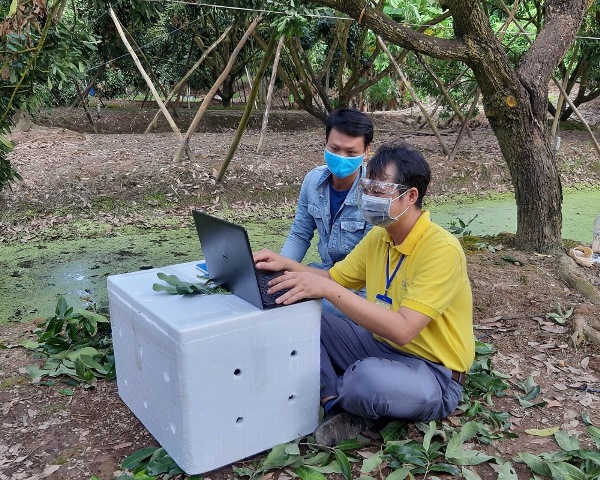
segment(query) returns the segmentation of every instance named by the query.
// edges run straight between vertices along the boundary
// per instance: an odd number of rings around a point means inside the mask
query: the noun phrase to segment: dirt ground
[[[114,125],[121,133],[90,134],[86,119],[79,111],[57,111],[36,119],[37,126],[13,134],[16,147],[10,158],[24,179],[0,194],[0,245],[21,242],[43,242],[54,225],[105,216],[109,211],[115,222],[136,222],[153,215],[189,215],[189,205],[203,206],[217,212],[230,208],[242,218],[248,211],[273,214],[281,204],[294,204],[303,175],[312,167],[322,163],[323,129],[315,120],[300,112],[278,112],[262,153],[256,153],[259,133],[254,127],[246,133],[222,183],[214,181],[233,138],[238,114],[218,113],[212,125],[192,137],[191,146],[195,159],[172,162],[177,143],[173,133],[162,132],[143,135],[137,133],[152,115],[144,110],[121,111],[109,108],[94,116],[102,130]],[[476,447],[511,460],[520,452],[539,453],[558,449],[552,438],[527,435],[525,429],[557,426],[585,439],[581,415],[587,411],[595,425],[600,427],[600,352],[588,340],[573,346],[573,316],[562,326],[545,316],[559,305],[564,309],[573,307],[582,317],[600,317],[600,308],[564,281],[557,258],[512,250],[510,236],[492,240],[497,250],[468,251],[467,261],[474,294],[476,334],[479,340],[493,343],[498,351],[493,360],[496,369],[510,376],[511,391],[506,397],[495,400],[495,410],[510,412],[513,431],[519,438]],[[119,399],[115,382],[99,382],[94,389],[76,388],[73,396],[65,396],[55,387],[33,385],[25,374],[24,366],[38,361],[21,348],[1,349],[31,337],[32,323],[8,323],[0,327],[0,480],[114,478],[124,457],[156,442]],[[510,180],[494,136],[483,120],[474,127],[452,163],[446,160],[435,137],[417,129],[410,112],[374,114],[377,144],[398,138],[422,148],[434,172],[429,194],[439,196],[492,193],[511,190]],[[600,162],[585,132],[563,128],[560,161],[563,185],[577,187],[600,184]],[[547,408],[522,409],[513,395],[530,375],[540,386]],[[573,266],[597,291],[600,287],[600,268],[586,269]],[[204,475],[213,480],[235,478],[231,466]],[[456,128],[443,130],[444,141],[452,147],[457,135]],[[489,466],[477,469],[482,478],[497,478]],[[523,465],[519,465],[519,478],[528,478]],[[290,478],[279,471],[271,478]],[[519,266],[501,257],[514,257]]]

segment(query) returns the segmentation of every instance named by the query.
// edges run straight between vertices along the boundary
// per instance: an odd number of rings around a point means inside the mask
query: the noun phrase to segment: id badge
[[[393,309],[392,308],[392,299],[385,294],[376,294],[375,304],[383,307],[389,310]]]

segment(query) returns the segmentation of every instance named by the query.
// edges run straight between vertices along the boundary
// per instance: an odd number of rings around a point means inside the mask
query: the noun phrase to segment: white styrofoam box
[[[162,268],[111,276],[107,280],[119,396],[180,467],[188,474],[204,473],[311,433],[318,424],[319,392],[320,301],[316,300],[263,311],[234,295],[175,295],[152,291],[152,284],[161,282],[156,275],[158,271],[176,275],[183,281],[198,281],[194,262]]]

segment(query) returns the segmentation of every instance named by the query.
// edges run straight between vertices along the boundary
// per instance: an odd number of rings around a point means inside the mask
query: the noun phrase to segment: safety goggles
[[[361,178],[358,186],[365,194],[377,196],[393,194],[395,192],[399,190],[407,190],[410,188],[408,186],[401,184],[386,182],[378,180],[365,178]]]

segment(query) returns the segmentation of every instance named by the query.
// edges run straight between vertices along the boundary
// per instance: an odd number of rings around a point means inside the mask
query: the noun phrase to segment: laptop
[[[275,299],[286,291],[284,290],[271,295],[265,292],[269,287],[267,283],[271,279],[283,274],[283,271],[275,272],[257,269],[254,263],[247,231],[240,226],[209,215],[194,209],[192,212],[209,276],[212,281],[259,308],[264,309],[279,307],[284,305],[275,303]]]

